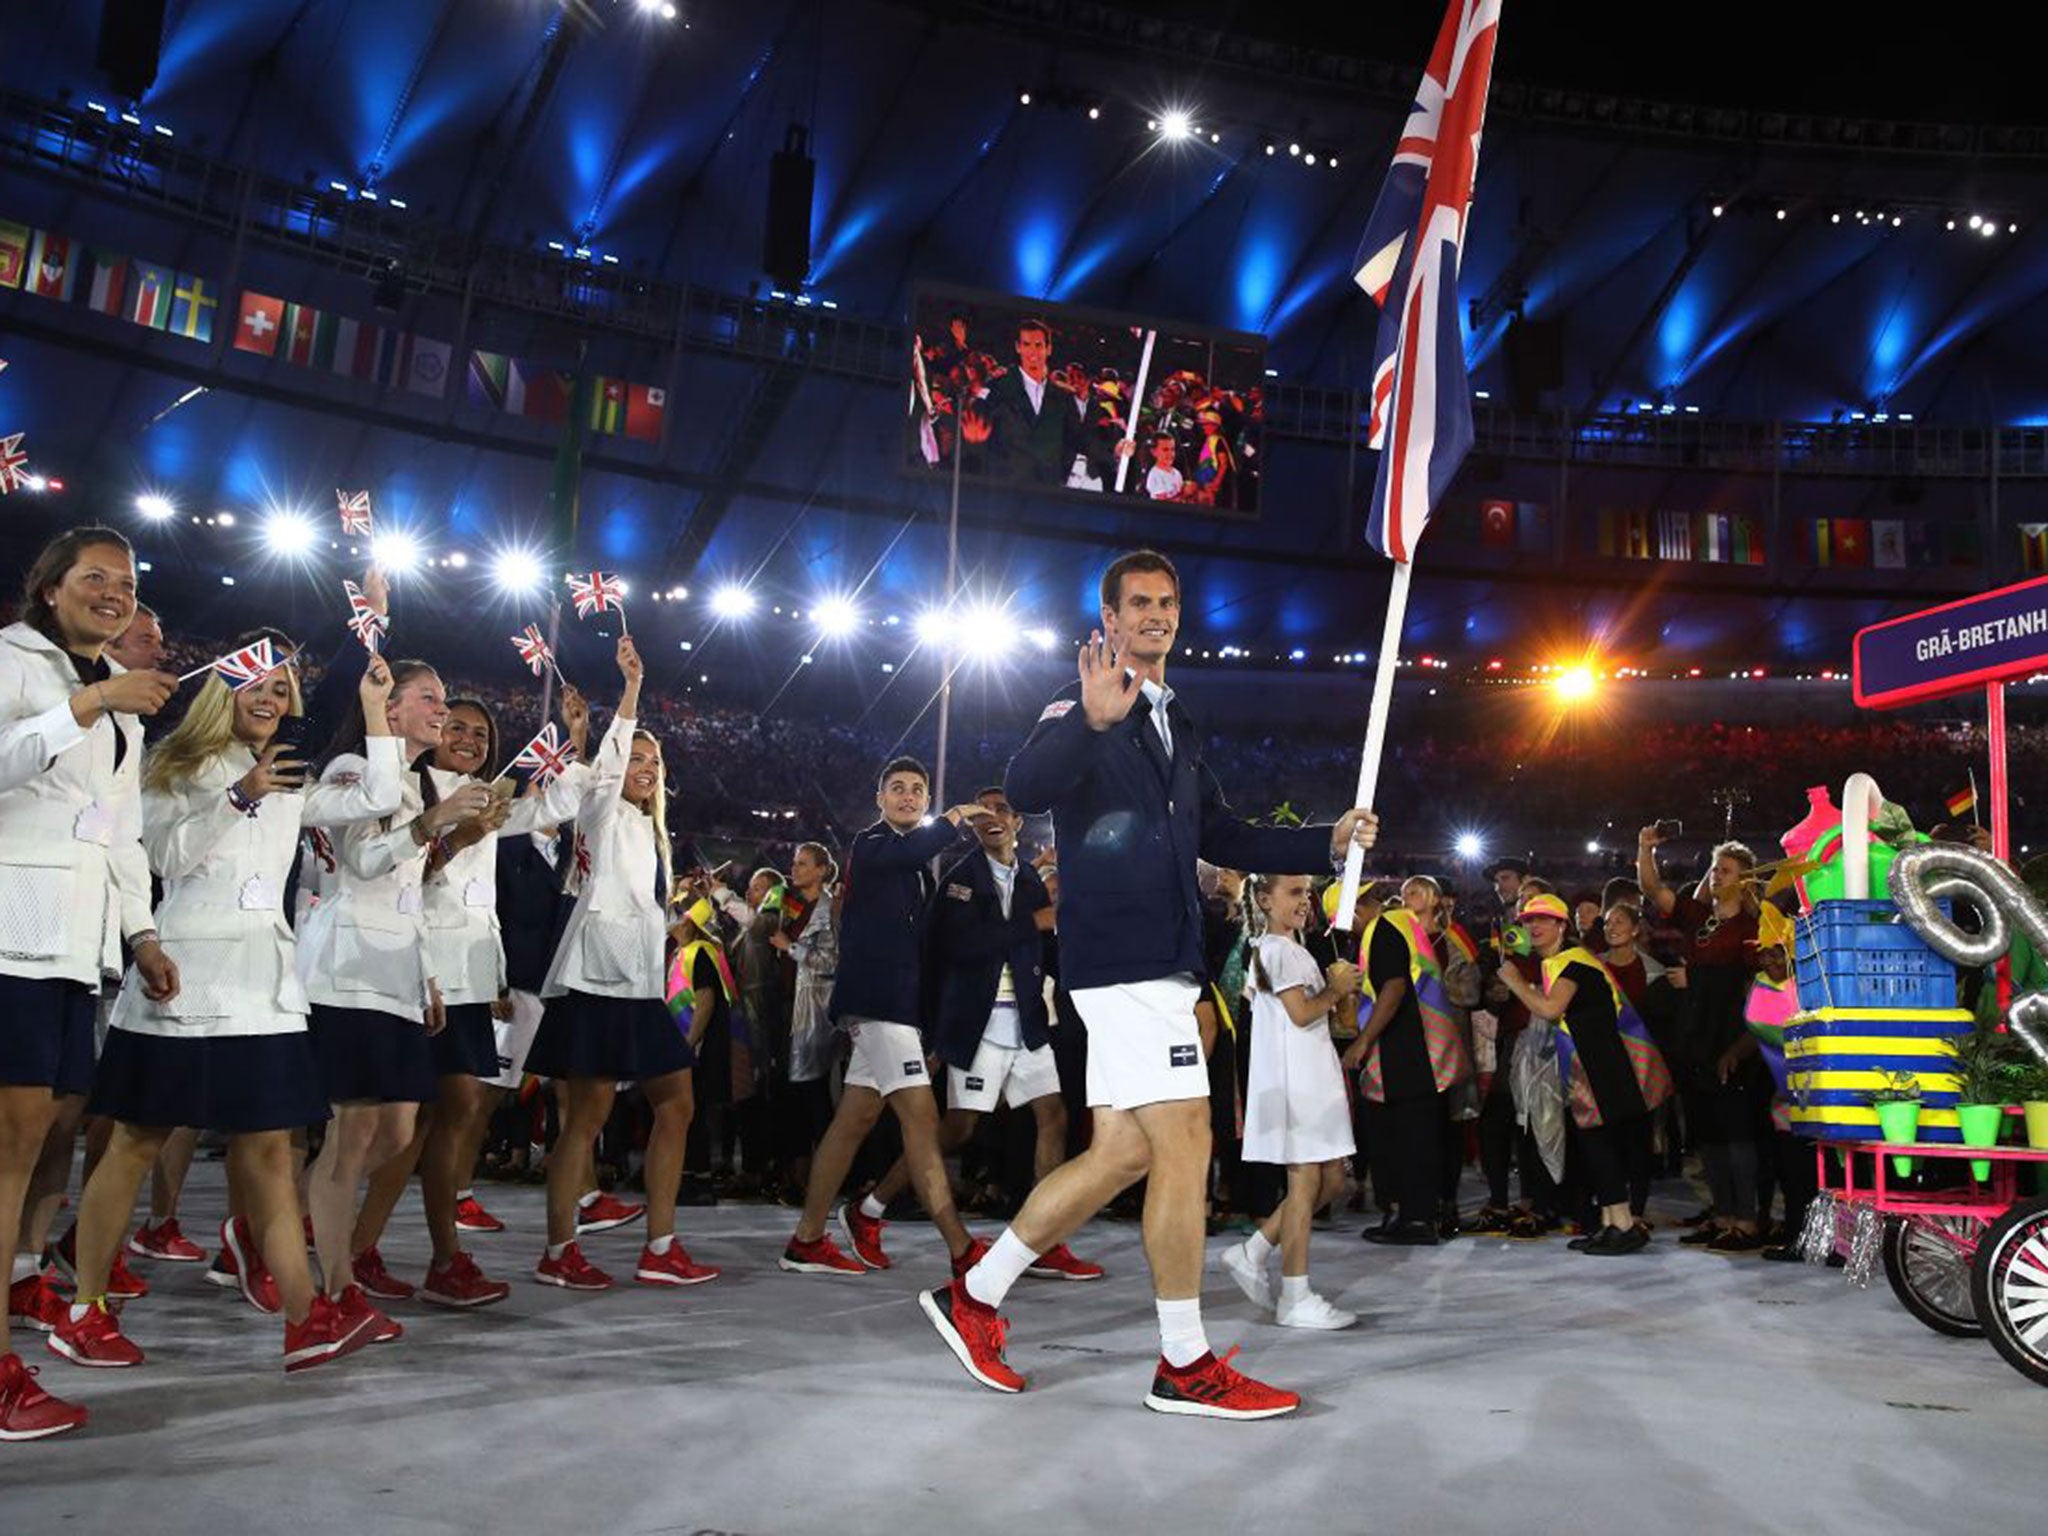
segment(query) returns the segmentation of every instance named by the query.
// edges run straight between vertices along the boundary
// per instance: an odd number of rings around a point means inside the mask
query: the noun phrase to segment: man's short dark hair
[[[1035,316],[1024,316],[1017,322],[1017,334],[1020,338],[1025,332],[1036,331],[1044,335],[1049,346],[1053,338],[1054,334],[1049,323]]]
[[[885,765],[877,781],[878,790],[885,785],[890,778],[900,773],[913,773],[923,779],[929,792],[931,780],[929,771],[921,761],[913,757],[905,755],[894,758]]]
[[[1178,446],[1177,438],[1171,432],[1157,432],[1150,437],[1153,444],[1164,442]]]
[[[1101,579],[1100,598],[1102,608],[1113,612],[1119,605],[1123,578],[1128,574],[1159,572],[1172,579],[1176,599],[1181,594],[1177,571],[1169,559],[1156,551],[1142,549],[1123,554],[1106,569]]]
[[[977,802],[991,795],[998,796],[1008,803],[1006,792],[1001,784],[985,786],[976,791],[973,798]]]

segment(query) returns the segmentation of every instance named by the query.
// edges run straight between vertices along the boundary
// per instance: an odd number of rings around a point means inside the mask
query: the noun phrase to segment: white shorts
[[[1000,1100],[1016,1108],[1044,1096],[1059,1094],[1061,1085],[1051,1046],[1028,1049],[994,1044],[984,1037],[968,1070],[948,1068],[948,1107],[986,1113],[995,1109]]]
[[[858,1020],[846,1029],[852,1048],[844,1077],[845,1086],[873,1089],[884,1097],[913,1086],[929,1089],[924,1046],[919,1030],[911,1026],[878,1020]]]
[[[1194,1010],[1202,989],[1190,978],[1176,977],[1074,990],[1070,996],[1088,1032],[1087,1105],[1128,1110],[1152,1103],[1209,1098],[1210,1086]]]
[[[545,1008],[538,995],[514,989],[509,993],[513,1017],[508,1020],[493,1020],[497,1057],[500,1070],[497,1076],[486,1081],[501,1088],[517,1090],[522,1082],[526,1060],[540,1024]]]

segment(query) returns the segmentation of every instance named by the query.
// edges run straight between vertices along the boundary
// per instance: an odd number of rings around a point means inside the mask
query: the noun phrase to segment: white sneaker
[[[1220,1266],[1252,1304],[1264,1312],[1272,1312],[1275,1307],[1275,1293],[1272,1281],[1264,1265],[1253,1262],[1242,1243],[1225,1248],[1219,1256]]]
[[[1358,1320],[1355,1314],[1337,1308],[1319,1294],[1311,1292],[1307,1297],[1290,1305],[1284,1305],[1276,1311],[1275,1321],[1282,1326],[1331,1331],[1347,1328],[1355,1324]]]

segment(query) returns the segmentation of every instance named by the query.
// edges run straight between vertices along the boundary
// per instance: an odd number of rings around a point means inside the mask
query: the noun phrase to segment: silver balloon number
[[[1957,965],[1986,967],[2008,953],[2015,931],[2025,935],[2040,955],[2048,956],[2048,912],[2005,863],[1980,850],[1957,844],[1922,844],[1900,852],[1890,867],[1889,890],[1903,917],[1933,950]],[[2032,990],[2014,999],[2007,1013],[2008,1026],[2044,1064],[2048,1064],[2048,991]],[[1966,903],[1980,916],[1981,933],[1967,934],[1935,905],[1942,899]]]

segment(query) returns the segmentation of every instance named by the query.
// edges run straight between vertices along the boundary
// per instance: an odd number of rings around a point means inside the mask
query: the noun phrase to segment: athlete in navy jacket
[[[1062,978],[1088,1030],[1088,1099],[1095,1127],[1090,1149],[1040,1183],[1008,1231],[955,1285],[920,1297],[922,1307],[971,1375],[996,1390],[1019,1391],[1025,1382],[1002,1358],[1004,1326],[995,1312],[1016,1279],[1124,1188],[1147,1176],[1145,1236],[1159,1314],[1163,1354],[1146,1405],[1160,1412],[1240,1419],[1273,1417],[1296,1409],[1300,1398],[1245,1377],[1210,1353],[1199,1314],[1204,1241],[1203,1199],[1210,1151],[1207,1074],[1194,1013],[1203,966],[1197,858],[1262,873],[1321,872],[1340,860],[1351,842],[1370,848],[1378,825],[1369,809],[1350,810],[1334,827],[1256,829],[1233,817],[1202,757],[1198,732],[1163,681],[1182,609],[1178,575],[1164,556],[1141,550],[1112,562],[1101,581],[1101,628],[1079,654],[1079,681],[1050,702],[1007,773],[1009,801],[1023,812],[1052,811],[1061,864],[1060,959]]]

